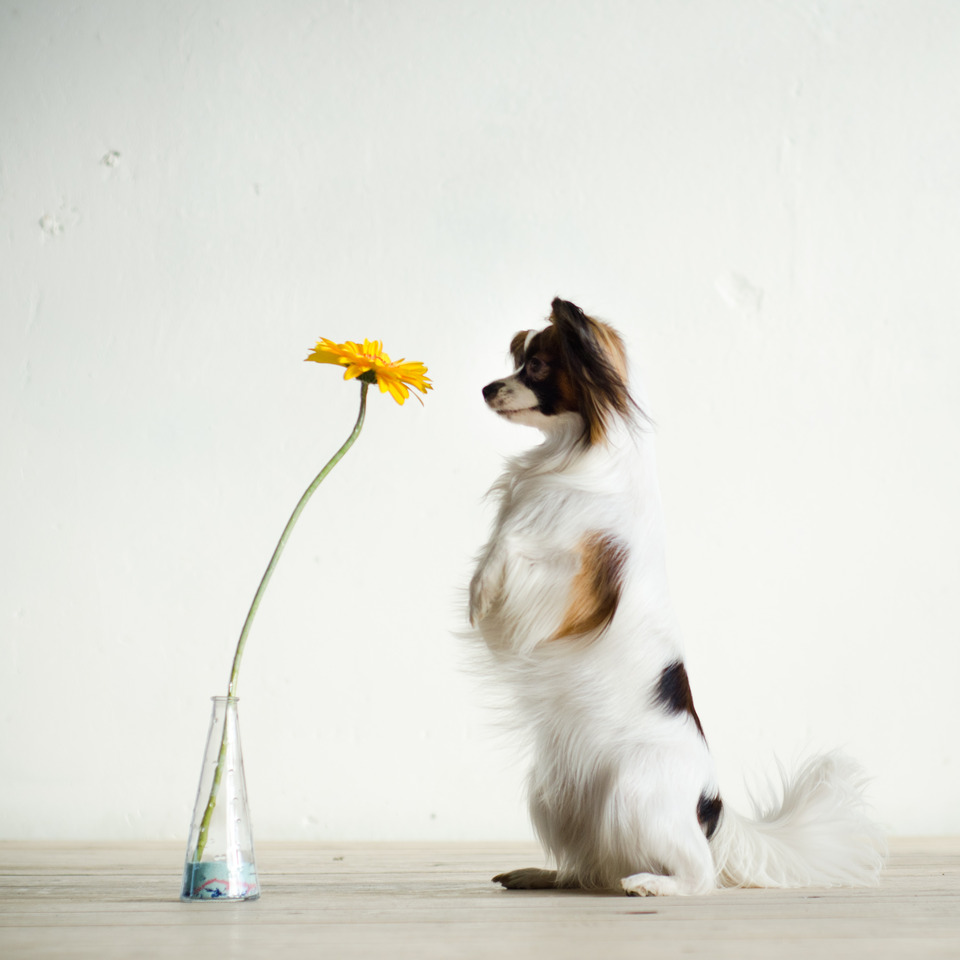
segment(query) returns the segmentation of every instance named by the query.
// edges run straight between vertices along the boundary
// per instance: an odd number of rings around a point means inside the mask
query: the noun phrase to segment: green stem
[[[348,451],[360,434],[365,419],[366,397],[369,384],[361,381],[360,409],[356,423],[351,434],[334,456],[330,459],[304,493],[290,517],[279,540],[255,595],[240,634],[232,666],[227,696],[235,696],[240,664],[251,625],[264,593],[288,539],[301,513],[317,488]]]
[[[365,419],[366,397],[370,382],[365,373],[359,379],[361,388],[359,413],[353,430],[345,442],[323,468],[303,494],[290,517],[277,544],[251,604],[241,631],[232,665],[227,695],[234,698],[237,685],[240,664],[250,629],[264,593],[289,537],[304,508],[318,487],[349,450],[360,434]],[[227,741],[227,729],[225,720],[218,759],[210,794],[200,827],[194,860],[200,862],[207,841],[210,823],[216,804],[226,755]]]

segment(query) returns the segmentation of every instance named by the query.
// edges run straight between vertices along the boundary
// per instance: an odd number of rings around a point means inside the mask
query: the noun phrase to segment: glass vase
[[[208,900],[248,900],[258,898],[260,894],[244,775],[236,697],[212,697],[213,706],[196,801],[187,846],[180,899],[185,901]]]

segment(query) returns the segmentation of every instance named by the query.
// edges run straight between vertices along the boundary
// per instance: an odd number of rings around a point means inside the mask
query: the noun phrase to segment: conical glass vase
[[[245,782],[237,712],[237,697],[212,697],[213,707],[196,801],[187,846],[180,899],[185,901],[208,900],[255,900],[260,895]]]

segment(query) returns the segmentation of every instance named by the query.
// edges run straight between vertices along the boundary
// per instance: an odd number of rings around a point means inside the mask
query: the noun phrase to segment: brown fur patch
[[[602,346],[603,351],[611,365],[620,376],[626,388],[628,374],[626,350],[622,339],[618,332],[606,324],[596,320],[591,317],[586,318],[594,325],[594,334]]]
[[[511,341],[510,350],[516,370],[523,366],[525,355],[525,347],[527,338],[530,332],[528,329],[515,334]]]
[[[584,537],[579,544],[580,568],[572,583],[569,603],[560,627],[552,639],[584,634],[607,627],[615,614],[621,594],[623,571],[628,556],[626,545],[608,533],[593,533]]]
[[[559,338],[556,331],[553,327],[547,327],[537,333],[531,338],[527,353],[530,356],[541,354],[552,360],[556,360],[559,356]]]
[[[567,411],[579,413],[580,403],[576,387],[572,379],[565,370],[559,369],[556,377],[557,399],[557,412]]]

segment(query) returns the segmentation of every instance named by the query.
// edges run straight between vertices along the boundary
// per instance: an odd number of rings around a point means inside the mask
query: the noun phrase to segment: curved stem
[[[305,491],[293,511],[282,533],[253,599],[242,628],[233,660],[227,692],[227,697],[235,697],[240,664],[250,629],[264,593],[289,537],[305,506],[321,483],[348,451],[360,434],[365,419],[366,399],[370,381],[361,378],[360,410],[352,432],[342,446],[326,464]],[[225,722],[211,790],[200,827],[194,860],[200,861],[207,842],[210,823],[215,808],[226,755],[227,739],[227,728]]]
[[[361,381],[360,409],[357,420],[352,432],[336,454],[332,457],[305,491],[290,517],[282,533],[255,595],[240,634],[232,666],[228,688],[228,696],[235,696],[240,664],[251,625],[264,593],[288,539],[302,511],[320,484],[348,451],[360,434],[365,419],[366,396],[369,384]]]

